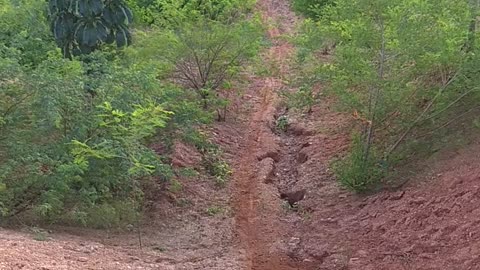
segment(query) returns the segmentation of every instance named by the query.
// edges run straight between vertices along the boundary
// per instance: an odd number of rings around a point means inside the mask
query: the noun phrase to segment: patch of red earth
[[[43,241],[35,241],[31,238],[35,236],[17,232],[0,229],[0,269],[5,270],[51,270],[89,269],[96,270],[100,269],[107,270],[146,269],[160,269],[171,270],[175,269],[170,263],[161,261],[160,257],[153,252],[144,252],[134,248],[119,247],[113,247],[69,235],[56,234],[54,238],[48,238]]]
[[[174,168],[194,168],[201,164],[202,160],[202,155],[192,146],[179,142],[175,142],[174,149],[172,155],[172,164]]]
[[[253,84],[257,100],[248,124],[245,144],[239,156],[239,160],[236,164],[233,178],[233,205],[235,212],[235,229],[237,236],[237,246],[245,255],[245,262],[244,269],[253,270],[270,270],[311,269],[311,261],[296,261],[286,252],[288,244],[284,239],[288,229],[282,219],[283,215],[282,204],[276,186],[271,184],[275,162],[281,159],[281,139],[272,132],[275,125],[275,116],[279,102],[278,94],[285,86],[282,79],[287,74],[291,57],[294,50],[292,45],[278,38],[282,35],[292,33],[295,16],[291,13],[287,1],[280,1],[264,0],[259,2],[259,6],[265,25],[272,21],[274,25],[269,31],[269,36],[274,45],[264,54],[264,62],[276,65],[279,73],[271,77],[257,78]]]
[[[480,167],[478,166],[480,158],[480,144],[476,143],[468,149],[464,149],[455,157],[432,165],[431,171],[426,171],[424,175],[409,186],[395,193],[383,193],[372,197],[365,201],[367,205],[360,210],[356,216],[357,228],[357,233],[362,233],[368,241],[363,249],[371,252],[377,258],[383,258],[382,262],[371,262],[359,260],[358,263],[370,267],[379,264],[390,269],[480,269],[480,211],[478,207],[480,203]],[[369,224],[358,222],[368,216]],[[375,246],[371,245],[375,241]]]
[[[480,204],[480,143],[473,144],[467,149],[457,152],[448,152],[438,160],[432,159],[426,162],[425,170],[412,179],[402,188],[395,191],[385,191],[372,196],[358,196],[342,189],[337,183],[329,169],[329,162],[342,155],[348,145],[348,137],[345,133],[349,126],[349,121],[343,115],[336,115],[328,110],[317,107],[310,117],[295,121],[292,133],[301,134],[311,134],[317,126],[323,128],[312,136],[293,136],[284,148],[298,153],[295,183],[286,183],[282,187],[296,190],[307,189],[306,199],[299,203],[299,211],[288,213],[290,238],[296,240],[290,249],[290,253],[299,260],[317,260],[316,269],[328,270],[343,269],[373,270],[380,269],[404,270],[419,269],[480,269]],[[280,163],[275,166],[288,167]]]

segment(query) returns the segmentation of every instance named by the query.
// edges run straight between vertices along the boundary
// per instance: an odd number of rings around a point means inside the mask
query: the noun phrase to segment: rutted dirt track
[[[293,260],[282,248],[284,237],[288,232],[281,222],[283,215],[277,187],[272,183],[275,179],[275,163],[280,161],[282,140],[273,132],[275,125],[275,117],[279,101],[278,94],[285,87],[282,78],[288,73],[289,61],[294,51],[292,45],[281,39],[282,35],[290,35],[294,29],[295,17],[291,11],[286,0],[261,0],[258,5],[265,25],[270,25],[268,36],[273,45],[264,55],[263,62],[278,69],[276,74],[263,78],[257,78],[254,83],[261,101],[256,104],[249,122],[246,146],[240,156],[240,160],[233,176],[234,182],[234,202],[236,229],[238,236],[238,246],[246,253],[246,262],[245,269],[254,270],[272,270],[309,269],[307,263]]]

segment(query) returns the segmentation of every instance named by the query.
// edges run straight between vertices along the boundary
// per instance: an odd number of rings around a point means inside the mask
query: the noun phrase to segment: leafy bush
[[[103,229],[123,229],[130,225],[135,224],[139,218],[138,207],[134,202],[128,201],[116,201],[111,204],[105,203],[97,205],[87,209],[85,213],[80,211],[74,212],[74,218],[77,218],[76,222],[92,228]]]
[[[216,184],[223,187],[228,180],[229,176],[233,173],[230,166],[223,157],[223,151],[208,138],[207,134],[201,132],[197,130],[190,130],[190,132],[184,134],[184,140],[189,143],[195,146],[199,150],[202,155],[202,164],[209,174],[215,178]]]
[[[474,56],[463,49],[466,44],[472,15],[471,9],[466,1],[425,1],[421,3],[410,0],[395,1],[373,0],[350,1],[336,1],[335,5],[324,9],[320,22],[308,22],[300,44],[304,44],[303,59],[307,61],[315,61],[321,68],[313,70],[336,98],[340,108],[354,116],[357,128],[352,132],[361,133],[360,140],[354,143],[362,146],[353,147],[351,155],[347,160],[344,172],[340,171],[339,178],[347,185],[360,190],[376,181],[378,174],[375,169],[377,163],[398,161],[395,156],[408,140],[415,140],[417,135],[441,128],[455,120],[455,113],[447,113],[454,108],[462,113],[471,111],[478,99],[469,100],[465,97],[478,98],[478,92],[472,83],[476,80],[470,73],[476,70],[469,59]],[[314,46],[317,41],[337,43],[332,61],[318,61],[322,44]],[[308,51],[313,52],[312,56],[308,56]]]
[[[227,182],[228,178],[232,173],[231,167],[223,158],[223,152],[217,147],[210,147],[203,152],[203,157],[202,161],[203,165],[206,169],[209,174],[214,177],[217,185],[222,186]]]
[[[370,190],[381,183],[380,182],[386,174],[388,168],[382,165],[381,158],[376,153],[369,155],[368,159],[365,159],[364,154],[364,146],[362,143],[360,136],[356,135],[353,140],[349,155],[344,159],[336,162],[333,167],[335,174],[342,185],[355,192],[365,192]]]
[[[287,115],[283,115],[277,118],[279,119],[276,119],[276,122],[275,127],[278,131],[282,132],[286,132],[288,130],[289,124],[289,119]]]
[[[162,31],[145,41],[150,45],[146,49],[147,54],[154,57],[164,64],[166,77],[185,88],[194,91],[201,98],[205,110],[211,105],[225,105],[218,101],[218,90],[224,86],[226,82],[239,72],[244,64],[256,55],[260,46],[261,35],[258,23],[244,22],[226,25],[220,23],[203,20],[194,24],[186,24],[176,31]],[[155,54],[161,50],[162,54]]]
[[[255,2],[254,0],[139,0],[128,0],[129,4],[133,9],[140,21],[147,24],[158,26],[164,28],[176,28],[186,22],[191,22],[204,19],[222,22],[231,22],[242,17],[245,12],[252,7]]]
[[[299,110],[303,110],[308,113],[312,112],[313,106],[318,103],[318,98],[313,92],[312,86],[304,85],[294,92],[284,92],[283,95],[287,103],[288,108],[291,108]]]
[[[46,59],[48,51],[52,50],[55,46],[49,30],[48,23],[43,13],[44,5],[41,1],[27,0],[17,1],[16,5],[9,1],[2,2],[0,12],[0,50],[4,50],[9,49],[12,57],[14,54],[21,66],[34,66]]]
[[[318,19],[322,16],[323,12],[323,10],[327,5],[331,5],[335,3],[335,1],[333,0],[293,0],[293,7],[297,12],[301,13],[306,16],[314,19]]]
[[[103,59],[113,57],[107,53],[96,53],[89,56],[92,62],[64,60],[59,53],[53,53],[34,70],[23,70],[16,58],[1,57],[2,79],[1,101],[17,100],[8,106],[2,107],[3,123],[0,129],[0,157],[2,161],[0,179],[0,203],[3,215],[10,216],[28,211],[47,219],[54,220],[72,211],[85,214],[85,223],[90,225],[90,208],[101,206],[115,207],[119,201],[135,201],[140,205],[143,198],[143,184],[158,178],[168,180],[173,174],[165,160],[148,148],[148,141],[162,129],[166,132],[162,136],[168,137],[182,130],[177,127],[189,123],[202,122],[194,113],[202,111],[197,103],[179,99],[183,90],[174,87],[166,89],[156,78],[156,72],[149,65],[129,67],[120,65],[122,61],[129,62],[129,55],[102,68],[103,76],[88,76],[84,71],[100,64]],[[84,87],[87,82],[95,86],[95,95],[88,94]],[[179,115],[169,112],[173,109],[178,110]]]

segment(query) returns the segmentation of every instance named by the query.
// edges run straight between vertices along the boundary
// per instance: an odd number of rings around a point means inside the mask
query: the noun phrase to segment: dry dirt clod
[[[308,161],[309,157],[308,154],[303,151],[301,151],[298,155],[297,159],[298,163],[302,164]]]
[[[297,203],[304,199],[306,194],[306,190],[298,190],[300,191],[282,193],[280,194],[280,198],[287,201],[292,207]]]
[[[172,157],[172,165],[179,168],[189,168],[194,167],[201,163],[202,157],[200,153],[195,149],[192,147],[182,143],[178,142],[176,142],[174,147],[174,151]]]
[[[302,145],[302,149],[310,146],[314,143],[311,142],[307,142],[303,144]]]
[[[273,182],[274,177],[275,161],[271,158],[264,158],[259,164],[258,176],[259,180],[263,182],[268,184]]]
[[[402,191],[392,194],[389,196],[389,200],[399,200],[403,198],[405,194],[405,191]]]
[[[258,155],[257,158],[258,161],[261,161],[265,159],[270,158],[274,160],[276,162],[278,162],[280,158],[280,154],[278,150],[272,150]]]

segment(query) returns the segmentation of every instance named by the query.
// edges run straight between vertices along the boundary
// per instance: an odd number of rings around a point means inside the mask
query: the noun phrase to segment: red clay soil
[[[314,257],[319,261],[315,269],[356,269],[360,270],[389,269],[450,269],[480,269],[480,166],[480,144],[476,143],[458,153],[451,153],[450,158],[439,161],[430,160],[425,172],[410,180],[409,185],[393,192],[385,192],[367,197],[355,196],[340,190],[332,179],[316,177],[311,181],[306,179],[300,185],[311,190],[307,199],[300,204],[300,209],[309,209],[308,216],[297,222],[295,235],[299,237],[299,243],[295,250],[299,259]],[[308,153],[312,159],[316,159],[316,150]],[[315,166],[306,162],[306,166]],[[300,169],[302,175],[304,171]]]
[[[95,270],[99,269],[112,270],[141,269],[151,269],[174,270],[175,268],[168,263],[161,262],[158,256],[153,252],[147,252],[141,251],[137,248],[119,247],[114,247],[70,235],[57,234],[53,240],[48,236],[41,236],[33,234],[28,234],[0,229],[0,270],[67,270],[76,269]]]
[[[245,269],[260,270],[310,269],[305,262],[296,262],[281,249],[283,239],[286,232],[281,220],[283,215],[277,187],[268,183],[274,171],[274,162],[280,160],[280,139],[273,132],[275,116],[279,100],[277,94],[284,86],[282,78],[288,71],[288,60],[292,57],[293,47],[286,42],[279,39],[281,35],[290,34],[293,29],[295,16],[291,13],[286,1],[263,0],[259,2],[259,8],[265,25],[270,25],[268,35],[274,45],[265,54],[263,62],[278,68],[278,73],[271,77],[257,78],[254,83],[256,93],[261,99],[256,103],[247,128],[248,132],[245,146],[241,154],[233,176],[234,193],[233,198],[236,224],[235,228],[238,235],[238,248],[246,253],[246,262]]]

